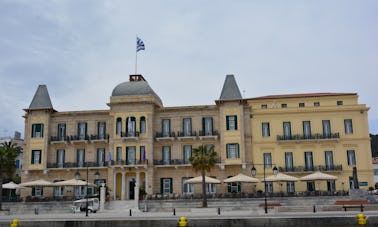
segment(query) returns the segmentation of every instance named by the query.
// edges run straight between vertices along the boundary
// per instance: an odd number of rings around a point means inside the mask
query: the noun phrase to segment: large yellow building
[[[121,200],[138,199],[140,189],[144,189],[148,194],[169,194],[182,195],[201,192],[199,186],[184,184],[184,180],[200,175],[193,171],[188,160],[191,156],[192,149],[202,144],[213,145],[218,155],[217,164],[208,175],[221,180],[240,173],[250,175],[252,166],[256,168],[256,177],[262,179],[264,171],[267,176],[272,175],[272,168],[276,167],[280,172],[297,177],[301,177],[318,170],[338,177],[337,181],[329,181],[318,185],[313,182],[298,182],[268,183],[266,189],[270,192],[295,192],[316,190],[333,191],[354,188],[352,168],[356,166],[360,188],[374,186],[367,115],[368,109],[364,104],[358,104],[358,95],[354,93],[324,93],[268,96],[253,98],[243,98],[233,75],[227,75],[221,94],[215,105],[197,106],[164,107],[161,100],[141,75],[130,75],[130,80],[115,87],[108,103],[109,109],[105,110],[59,112],[54,109],[45,85],[40,85],[25,115],[25,140],[22,183],[38,179],[57,181],[72,179],[77,175],[84,179],[88,178],[91,183],[105,182],[108,187],[111,199]],[[252,193],[265,188],[262,182],[255,186],[232,184],[207,185],[208,193],[243,192]],[[72,191],[58,187],[44,192],[37,187],[32,190],[33,197],[42,194],[46,196],[82,195],[85,191],[80,187]],[[24,191],[23,197],[31,192]]]

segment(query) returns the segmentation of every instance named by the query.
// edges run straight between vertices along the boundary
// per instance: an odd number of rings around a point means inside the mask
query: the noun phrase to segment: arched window
[[[144,116],[143,115],[140,119],[140,133],[146,133],[146,120]]]
[[[121,135],[122,127],[122,120],[119,116],[119,118],[117,118],[116,123],[116,133],[117,135]]]
[[[127,117],[126,120],[126,131],[127,137],[132,137],[136,136],[136,121],[135,117]]]

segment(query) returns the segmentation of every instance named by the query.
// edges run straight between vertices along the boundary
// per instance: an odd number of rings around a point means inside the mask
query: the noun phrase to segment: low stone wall
[[[277,226],[294,227],[305,227],[317,225],[318,226],[332,227],[334,226],[353,227],[357,226],[357,219],[354,217],[321,217],[285,218],[274,217],[270,218],[264,217],[266,218],[230,219],[188,219],[188,227],[229,227],[227,226],[238,227],[257,226],[262,227],[266,226],[273,227]],[[104,220],[82,221],[35,221],[21,222],[17,225],[20,227],[38,227],[42,226],[57,227],[109,227],[139,226],[148,227],[176,227],[178,223],[178,219],[176,220]],[[378,225],[378,217],[369,217],[366,226],[371,227]],[[0,227],[8,227],[10,223],[8,222],[0,222]]]

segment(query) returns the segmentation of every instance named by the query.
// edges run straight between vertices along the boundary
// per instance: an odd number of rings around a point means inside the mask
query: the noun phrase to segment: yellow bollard
[[[182,217],[179,218],[178,226],[181,227],[187,227],[188,225],[187,217],[182,216]]]
[[[357,215],[358,225],[362,226],[366,226],[366,216],[363,214],[361,213]]]
[[[19,220],[17,219],[13,219],[13,221],[10,225],[10,227],[17,227],[19,222]]]

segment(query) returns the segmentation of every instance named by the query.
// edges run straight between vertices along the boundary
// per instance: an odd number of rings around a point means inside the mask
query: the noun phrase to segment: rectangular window
[[[164,165],[169,165],[171,162],[171,147],[169,146],[163,146],[162,149],[162,160]]]
[[[291,123],[289,122],[283,122],[283,129],[284,135],[284,139],[287,140],[291,139]]]
[[[57,164],[57,168],[62,168],[64,167],[65,155],[65,150],[63,149],[58,149],[57,152],[56,160]]]
[[[183,177],[182,180],[182,190],[183,194],[193,194],[194,192],[194,185],[192,184],[185,184],[185,181],[191,179],[187,177]]]
[[[314,102],[314,106],[317,107],[321,106],[320,105],[320,102]]]
[[[339,106],[343,105],[343,101],[337,101],[337,106]]]
[[[32,150],[31,164],[41,164],[41,150]]]
[[[261,109],[267,109],[267,104],[261,104]]]
[[[87,131],[87,123],[85,122],[79,122],[78,125],[78,136],[80,140],[84,140],[86,139]]]
[[[269,193],[273,193],[273,182],[266,182],[265,187],[266,192]]]
[[[293,153],[291,152],[285,152],[285,162],[286,172],[290,172],[294,171],[293,164]]]
[[[348,165],[351,166],[355,166],[356,164],[355,151],[353,150],[348,150],[347,153],[347,157]]]
[[[141,134],[146,133],[146,119],[144,116],[140,118],[140,132]]]
[[[192,146],[190,145],[184,145],[183,148],[183,160],[184,164],[190,164],[189,158],[190,159],[192,155]]]
[[[378,169],[374,169],[374,175],[377,176],[378,176]]]
[[[58,140],[64,141],[66,136],[66,125],[65,123],[61,123],[59,124],[58,125],[58,132],[57,134]]]
[[[272,158],[271,153],[263,153],[264,165],[265,168],[272,168]]]
[[[106,129],[106,123],[104,122],[98,122],[98,128],[97,132],[99,140],[100,139],[105,139]]]
[[[116,161],[122,161],[122,147],[116,147]]]
[[[310,139],[311,137],[311,122],[309,121],[304,121],[302,122],[303,126],[303,135],[305,139]]]
[[[331,129],[330,120],[324,120],[322,121],[323,131],[323,137],[326,138],[330,138],[331,134]]]
[[[240,182],[231,182],[233,183],[228,183],[227,186],[227,192],[232,193],[239,193],[241,190],[241,186]],[[231,175],[230,177],[232,177]]]
[[[227,153],[227,158],[240,158],[239,151],[239,144],[233,143],[234,144],[229,144],[225,145],[228,147],[226,147]]]
[[[313,156],[312,152],[305,152],[305,171],[312,171],[314,170],[313,165]]]
[[[135,165],[136,163],[136,147],[134,146],[130,146],[126,147],[126,164],[129,165]]]
[[[43,196],[43,188],[41,187],[33,187],[32,190],[32,196],[35,197],[39,197]]]
[[[299,103],[298,106],[301,107],[305,107],[305,103]]]
[[[352,119],[346,119],[345,118],[344,123],[345,134],[352,134],[353,132],[353,130]]]
[[[42,138],[43,136],[43,129],[44,125],[42,124],[33,124],[32,127],[32,138]]]
[[[57,197],[63,197],[64,195],[64,187],[60,186],[58,187],[54,187],[54,196]]]
[[[216,192],[216,185],[214,184],[206,184],[206,193],[209,194],[215,194]]]
[[[226,129],[229,130],[237,130],[237,117],[236,115],[232,115],[230,116],[226,116]]]
[[[172,187],[173,186],[172,183],[172,178],[161,178],[161,193],[164,194],[169,194],[173,192]]]
[[[333,152],[331,151],[325,151],[325,160],[326,170],[334,170],[333,154]]]
[[[270,127],[269,122],[263,122],[262,125],[262,136],[265,137],[269,137],[270,135]]]
[[[287,192],[290,193],[294,193],[295,191],[295,182],[287,182]]]
[[[203,132],[202,136],[209,136],[213,135],[213,118],[211,117],[204,117],[202,120],[202,128]]]
[[[335,180],[327,180],[327,191],[333,192],[336,191],[336,187]]]
[[[190,136],[192,135],[192,131],[191,118],[184,118],[183,121],[183,132],[184,136]]]
[[[122,120],[119,116],[119,118],[117,118],[116,123],[116,133],[117,135],[121,135],[122,133]]]
[[[77,149],[77,166],[80,167],[84,167],[85,157],[85,150],[83,149]]]
[[[284,104],[281,104],[281,108],[287,108],[287,104],[286,103],[282,103]]]
[[[145,146],[140,146],[140,159],[142,163],[145,163],[147,160]]]
[[[136,135],[136,118],[134,117],[127,117],[127,121],[126,130],[127,137],[135,137]]]
[[[163,137],[170,137],[170,119],[163,119],[162,122],[162,131]]]
[[[105,166],[105,148],[97,148],[97,165],[100,167]]]

